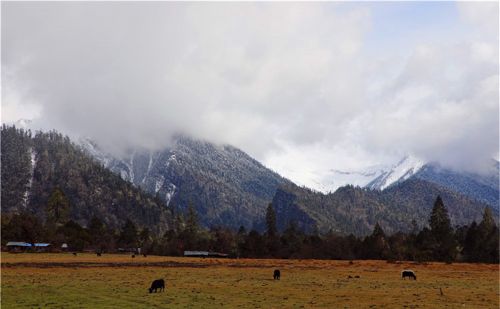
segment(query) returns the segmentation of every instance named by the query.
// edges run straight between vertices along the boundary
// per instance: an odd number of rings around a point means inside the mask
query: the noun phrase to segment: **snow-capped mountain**
[[[359,170],[346,170],[330,169],[323,173],[320,172],[312,173],[313,180],[309,182],[310,187],[323,193],[334,192],[339,188],[348,185],[352,185],[362,187],[364,187],[381,175],[386,172],[387,167],[382,165],[378,165]]]
[[[241,224],[249,228],[260,225],[268,203],[272,200],[277,188],[289,181],[270,170],[237,148],[227,145],[218,145],[182,136],[177,136],[171,145],[159,151],[133,150],[121,157],[115,157],[102,151],[95,143],[88,139],[81,140],[80,144],[83,149],[99,161],[106,167],[126,180],[165,201],[172,207],[184,209],[190,204],[194,206],[198,212],[201,221],[205,226],[223,225],[238,228]]]
[[[415,157],[407,155],[396,163],[387,165],[379,164],[360,169],[351,170],[337,169],[327,169],[320,171],[308,171],[299,173],[292,171],[284,172],[292,179],[301,179],[300,185],[325,193],[334,192],[339,188],[348,185],[350,185],[377,190],[382,190],[394,184],[404,181],[419,171],[425,164],[425,162]],[[293,176],[297,173],[297,177]]]
[[[412,156],[406,156],[397,163],[393,165],[389,168],[384,170],[376,177],[367,184],[362,187],[379,190],[383,190],[390,186],[408,179],[412,176],[416,174],[425,164],[425,162],[419,159]]]
[[[500,170],[498,161],[492,160],[491,168],[489,172],[481,175],[462,171],[455,171],[441,166],[437,163],[423,161],[413,156],[407,155],[396,163],[391,165],[378,165],[358,170],[331,170],[309,172],[301,175],[304,182],[299,184],[324,193],[334,192],[343,186],[350,185],[381,191],[387,189],[410,179],[415,178],[434,183],[440,186],[462,194],[473,199],[487,204],[496,209],[500,209],[499,204],[499,174]],[[287,172],[287,175],[293,175],[293,172]]]

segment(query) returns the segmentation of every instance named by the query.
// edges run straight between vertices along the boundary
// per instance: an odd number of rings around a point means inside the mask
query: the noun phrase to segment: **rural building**
[[[140,248],[117,248],[118,252],[123,253],[131,253],[140,254]]]
[[[49,249],[51,244],[47,243],[35,243],[34,246],[30,243],[24,242],[16,242],[12,241],[7,243],[7,250],[10,252],[18,252],[25,251],[30,249],[34,249],[37,251],[45,251]]]
[[[228,254],[216,252],[202,251],[184,251],[184,256],[189,257],[228,257]]]

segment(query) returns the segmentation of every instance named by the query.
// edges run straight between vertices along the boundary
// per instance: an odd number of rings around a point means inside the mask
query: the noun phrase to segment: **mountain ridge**
[[[333,193],[326,194],[306,188],[292,185],[280,188],[273,199],[273,205],[276,209],[278,221],[277,226],[281,231],[292,222],[309,233],[316,231],[323,232],[331,231],[343,234],[367,235],[372,231],[376,223],[380,224],[386,232],[391,233],[402,231],[408,232],[412,227],[413,220],[421,227],[426,226],[429,213],[435,200],[438,195],[442,197],[449,211],[451,220],[454,225],[461,225],[480,220],[486,204],[476,201],[458,193],[433,183],[417,178],[411,178],[382,191],[352,186],[345,186],[340,188]],[[494,213],[498,215],[498,209],[493,209]]]
[[[125,179],[151,193],[159,196],[165,200],[168,204],[172,203],[182,210],[192,204],[200,215],[200,219],[204,225],[228,225],[236,229],[241,225],[248,227],[261,226],[261,219],[267,206],[278,187],[290,181],[272,171],[242,151],[230,145],[216,145],[206,141],[196,140],[186,136],[178,135],[169,146],[157,151],[134,150],[122,158],[113,158],[109,155],[105,154],[93,144],[87,142],[81,144],[83,148],[87,147],[89,153],[102,162],[105,166]]]

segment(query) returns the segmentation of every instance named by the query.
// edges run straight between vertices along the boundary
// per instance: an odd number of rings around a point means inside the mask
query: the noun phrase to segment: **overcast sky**
[[[329,169],[357,169],[380,163],[389,163],[407,154],[456,168],[481,171],[488,158],[499,158],[499,96],[498,3],[406,2],[367,3],[200,3],[62,2],[50,3],[2,2],[1,38],[2,88],[2,122],[12,122],[22,118],[31,119],[42,128],[55,128],[73,136],[89,136],[112,152],[131,147],[162,148],[172,134],[182,133],[216,142],[235,145],[282,174],[302,184],[301,174]]]

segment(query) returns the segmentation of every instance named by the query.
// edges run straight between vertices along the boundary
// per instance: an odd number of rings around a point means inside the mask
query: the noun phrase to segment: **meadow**
[[[499,308],[499,267],[494,264],[435,263],[421,264],[410,262],[389,263],[385,261],[357,261],[297,260],[188,258],[177,257],[137,256],[104,254],[100,258],[93,254],[79,254],[75,257],[69,253],[52,254],[36,253],[9,254],[4,252],[1,256],[2,274],[2,308]],[[149,294],[147,289],[152,280],[164,277],[166,284],[166,292]],[[401,280],[400,271],[407,268],[415,270],[417,280]],[[273,280],[272,275],[275,268],[281,269],[281,280]]]

